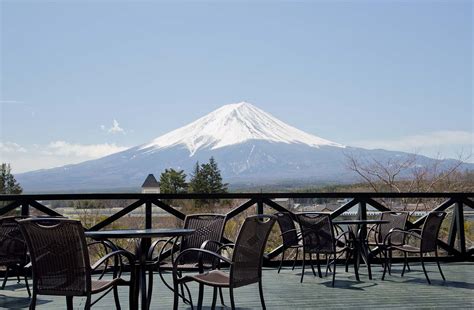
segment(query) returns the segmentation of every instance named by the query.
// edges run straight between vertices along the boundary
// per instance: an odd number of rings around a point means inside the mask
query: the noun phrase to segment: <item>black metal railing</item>
[[[358,206],[357,217],[361,219],[366,219],[368,215],[367,204],[381,212],[390,210],[383,201],[396,199],[415,200],[425,199],[441,201],[431,211],[444,211],[453,206],[451,221],[447,241],[439,240],[439,246],[445,250],[450,260],[460,261],[473,260],[474,248],[467,248],[466,240],[465,213],[464,206],[468,209],[474,209],[474,193],[372,193],[342,192],[340,193],[237,193],[215,194],[167,194],[113,193],[81,194],[56,194],[14,195],[0,195],[0,216],[17,209],[22,215],[29,216],[31,210],[35,209],[47,215],[54,216],[61,216],[61,214],[40,202],[47,201],[103,200],[131,200],[135,201],[88,229],[93,231],[102,229],[140,207],[145,205],[144,222],[144,228],[153,228],[153,208],[159,208],[182,221],[187,215],[169,204],[168,201],[187,200],[229,200],[236,199],[245,201],[227,213],[227,218],[231,219],[254,207],[257,214],[265,213],[264,206],[271,210],[295,213],[291,210],[287,209],[274,200],[278,198],[299,199],[346,199],[343,204],[331,212],[331,218],[337,218],[353,207]],[[281,245],[271,250],[266,256],[267,263],[280,254],[282,250]],[[423,224],[426,214],[408,223],[409,228],[418,228]]]

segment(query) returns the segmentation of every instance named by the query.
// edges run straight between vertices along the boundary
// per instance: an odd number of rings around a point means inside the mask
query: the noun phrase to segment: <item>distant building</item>
[[[160,193],[160,185],[158,181],[156,179],[153,174],[149,174],[145,180],[142,186],[141,185],[142,191],[140,192],[145,193]]]

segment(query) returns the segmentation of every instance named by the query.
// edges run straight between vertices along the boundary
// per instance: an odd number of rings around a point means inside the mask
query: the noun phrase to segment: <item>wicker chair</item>
[[[179,252],[192,248],[200,248],[202,247],[215,252],[222,244],[222,238],[226,221],[226,215],[218,214],[192,214],[185,217],[184,226],[185,229],[193,229],[196,231],[190,235],[184,236],[180,238],[177,237],[166,240],[157,240],[151,246],[148,255],[148,260],[153,262],[152,267],[149,272],[148,296],[150,301],[151,299],[153,284],[153,270],[156,266],[159,275],[164,284],[171,290],[174,291],[173,286],[168,283],[163,275],[164,271],[172,271],[174,267],[173,263],[177,254],[174,250],[179,248]],[[181,257],[177,266],[178,272],[193,271],[198,271],[198,254]],[[203,259],[204,268],[211,268],[213,257],[205,255]],[[171,261],[165,262],[166,252],[171,247]],[[157,257],[153,257],[154,252],[159,244],[163,244]],[[187,303],[189,300],[185,298],[183,287],[182,286],[180,295]],[[181,243],[178,244],[179,238]]]
[[[35,310],[37,295],[53,295],[66,296],[67,309],[73,309],[73,296],[86,296],[85,310],[89,308],[113,289],[116,308],[120,309],[117,286],[122,285],[130,286],[130,307],[134,301],[135,295],[132,291],[135,287],[135,278],[132,271],[130,281],[124,280],[121,276],[122,256],[126,258],[133,267],[134,258],[125,251],[115,251],[107,254],[91,267],[83,228],[80,222],[66,219],[27,219],[18,221],[21,230],[25,238],[31,257],[33,281],[33,291],[30,308]],[[91,272],[110,259],[115,261],[113,278],[109,280],[92,280]],[[91,294],[106,292],[95,301],[91,302]]]
[[[379,219],[384,221],[388,221],[388,223],[384,223],[379,225],[375,225],[370,228],[367,234],[366,240],[368,240],[367,247],[369,251],[369,256],[374,257],[378,254],[384,255],[383,254],[386,250],[384,247],[384,241],[386,237],[392,230],[397,229],[405,230],[408,219],[409,213],[407,212],[400,212],[389,211],[385,212],[382,212]],[[402,244],[404,239],[404,234],[400,233],[393,233],[391,236],[391,242],[394,244]],[[391,258],[392,254],[391,251],[387,251],[388,254]],[[388,269],[390,275],[391,271],[390,265],[389,264]],[[407,266],[409,268],[408,263]]]
[[[301,236],[297,229],[291,213],[287,212],[279,212],[274,214],[276,217],[280,228],[282,241],[283,241],[282,246],[283,251],[282,251],[280,264],[278,270],[279,274],[284,260],[286,249],[296,249],[295,257],[293,263],[292,270],[294,270],[298,257],[299,250],[302,246],[301,240]]]
[[[444,281],[446,280],[440,266],[437,249],[438,236],[441,225],[446,215],[446,212],[433,211],[428,214],[423,225],[422,229],[403,230],[399,229],[392,229],[387,235],[384,240],[385,257],[388,261],[384,266],[384,270],[382,280],[384,279],[387,268],[391,264],[390,257],[387,253],[388,251],[397,250],[402,251],[404,255],[404,264],[401,275],[403,276],[405,272],[405,268],[407,264],[407,253],[418,253],[419,255],[423,270],[428,283],[431,284],[431,283],[426,270],[423,258],[423,254],[433,252],[435,253],[436,260],[439,271]],[[399,240],[393,240],[400,234],[404,236],[401,244],[395,242]],[[418,241],[414,244],[410,241],[411,237]]]
[[[0,266],[6,267],[4,278],[1,288],[4,290],[10,271],[15,271],[17,276],[18,282],[20,282],[20,273],[24,276],[27,291],[29,296],[31,295],[27,277],[27,270],[25,267],[28,263],[28,259],[26,242],[21,232],[16,220],[20,219],[24,219],[27,217],[19,216],[12,216],[0,218]]]
[[[334,288],[336,269],[336,264],[337,254],[347,253],[346,254],[350,253],[351,249],[348,245],[345,233],[335,237],[333,224],[330,215],[327,213],[307,212],[309,213],[297,213],[296,216],[301,228],[303,244],[303,257],[302,272],[300,282],[303,282],[306,260],[306,254],[310,254],[310,263],[314,276],[316,275],[313,263],[313,254],[317,254],[317,264],[319,277],[322,277],[319,256],[321,254],[326,254],[328,265],[326,269],[328,271],[330,263],[334,265],[332,281],[332,285]],[[333,256],[332,260],[328,259]],[[344,241],[340,240],[344,237]]]
[[[259,215],[246,218],[240,230],[235,243],[231,260],[214,252],[204,249],[188,249],[180,253],[177,257],[174,263],[173,275],[174,291],[174,309],[178,310],[178,284],[185,283],[191,281],[195,281],[199,283],[199,290],[198,309],[202,308],[204,285],[214,287],[212,309],[215,308],[218,288],[229,288],[231,305],[231,309],[235,309],[233,289],[251,284],[258,283],[261,303],[263,309],[266,309],[263,295],[262,282],[262,268],[263,256],[265,245],[271,230],[276,220],[275,216],[269,215]],[[181,276],[178,269],[180,264],[180,259],[188,255],[199,258],[199,274]],[[203,259],[205,255],[212,257],[220,262],[223,261],[230,265],[230,272],[227,273],[215,268],[209,272],[204,272]],[[214,260],[213,265],[217,266]]]

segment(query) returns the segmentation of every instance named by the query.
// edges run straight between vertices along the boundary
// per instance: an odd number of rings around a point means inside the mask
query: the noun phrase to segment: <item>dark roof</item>
[[[155,188],[160,186],[159,182],[156,179],[153,174],[149,174],[145,180],[142,186],[140,187],[145,188]]]

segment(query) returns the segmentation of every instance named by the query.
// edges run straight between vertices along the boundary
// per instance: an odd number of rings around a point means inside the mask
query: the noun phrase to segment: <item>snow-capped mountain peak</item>
[[[200,149],[205,148],[217,149],[222,147],[241,143],[251,140],[264,140],[269,142],[290,144],[295,143],[308,145],[312,147],[329,146],[344,147],[343,145],[320,138],[302,131],[283,122],[251,104],[246,102],[225,105],[212,112],[185,126],[172,131],[155,139],[149,143],[142,145],[140,149],[153,152],[157,150],[180,145],[184,145],[190,152],[190,156]]]

